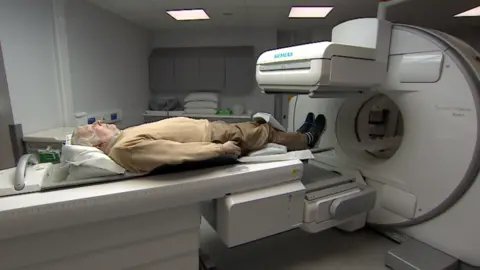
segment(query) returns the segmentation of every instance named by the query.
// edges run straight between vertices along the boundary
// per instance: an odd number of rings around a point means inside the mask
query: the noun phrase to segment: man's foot
[[[299,133],[306,133],[313,124],[315,116],[314,115],[312,112],[309,112],[306,117],[304,124],[296,131]]]
[[[326,126],[326,119],[324,115],[320,114],[315,118],[314,125],[310,126],[308,130],[305,134],[307,137],[307,143],[309,148],[313,148],[317,143],[324,131]]]

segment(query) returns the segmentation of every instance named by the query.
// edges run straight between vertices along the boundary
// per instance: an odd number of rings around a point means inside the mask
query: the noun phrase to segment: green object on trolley
[[[218,110],[216,114],[219,115],[231,115],[233,114],[231,110],[227,109],[225,110]]]
[[[60,162],[60,155],[57,151],[53,150],[47,149],[45,150],[38,150],[39,160],[40,163],[56,163]]]

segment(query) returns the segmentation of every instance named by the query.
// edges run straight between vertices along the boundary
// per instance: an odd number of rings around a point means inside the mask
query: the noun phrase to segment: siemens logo
[[[286,52],[282,53],[278,53],[274,55],[274,59],[281,58],[289,57],[293,56],[293,52]]]

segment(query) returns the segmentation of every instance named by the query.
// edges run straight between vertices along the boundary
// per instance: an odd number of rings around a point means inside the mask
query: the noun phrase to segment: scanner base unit
[[[299,228],[310,233],[316,233],[334,227],[347,231],[355,231],[365,226],[367,214],[374,206],[377,194],[373,188],[368,187],[361,176],[353,175],[343,175],[307,163],[302,167],[303,175],[298,175],[299,178],[292,181],[284,181],[278,185],[229,194],[222,198],[209,202],[202,202],[202,214],[217,233],[220,238],[227,247],[233,247],[257,240],[293,229]]]

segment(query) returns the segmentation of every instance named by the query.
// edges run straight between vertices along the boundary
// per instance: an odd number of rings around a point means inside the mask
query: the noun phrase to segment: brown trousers
[[[212,142],[223,143],[230,141],[238,142],[243,154],[263,148],[268,143],[274,143],[286,146],[289,151],[302,150],[307,149],[307,137],[303,134],[292,132],[283,132],[275,129],[268,124],[261,124],[253,122],[248,122],[228,124],[220,121],[210,122]]]

